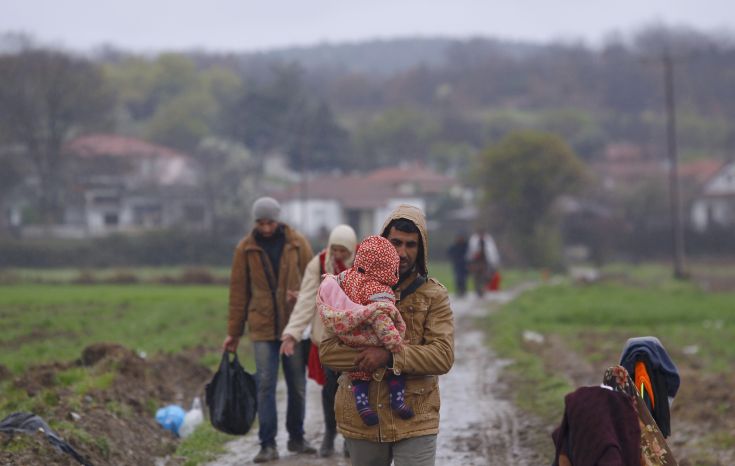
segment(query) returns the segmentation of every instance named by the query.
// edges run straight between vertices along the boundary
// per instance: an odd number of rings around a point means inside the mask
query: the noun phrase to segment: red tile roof
[[[320,176],[309,179],[306,184],[306,196],[310,199],[332,199],[339,200],[346,209],[356,209],[373,208],[382,206],[392,197],[397,197],[398,193],[396,189],[370,182],[366,178],[354,176]],[[303,183],[298,183],[279,193],[275,193],[274,197],[282,201],[299,199],[302,195]]]
[[[81,157],[111,156],[116,157],[163,157],[170,158],[187,157],[186,155],[170,148],[130,137],[113,134],[92,134],[79,137],[67,143],[64,147],[64,151]]]
[[[590,168],[594,172],[604,176],[623,180],[627,180],[639,179],[643,177],[660,176],[667,174],[665,163],[657,160],[637,160],[629,162],[623,161],[616,161],[612,162],[606,161],[599,161],[590,163]]]
[[[680,164],[679,169],[679,173],[681,177],[690,179],[695,182],[700,184],[704,183],[713,177],[725,164],[724,162],[712,159],[703,159]]]
[[[389,199],[414,197],[441,192],[450,187],[455,182],[452,178],[432,171],[428,169],[414,166],[382,169],[371,172],[363,176],[351,175],[324,175],[309,178],[306,187],[306,196],[310,199],[332,199],[339,200],[343,207],[349,209],[360,209],[381,207],[385,205]],[[297,183],[289,188],[272,196],[282,201],[299,199],[302,194],[302,183]],[[416,192],[403,192],[401,188],[405,184],[416,184]]]
[[[414,183],[418,185],[420,191],[424,193],[434,193],[441,192],[452,186],[455,182],[453,178],[443,174],[438,173],[419,164],[405,166],[384,168],[376,170],[368,174],[366,178],[372,182],[383,183],[395,186],[405,183]]]

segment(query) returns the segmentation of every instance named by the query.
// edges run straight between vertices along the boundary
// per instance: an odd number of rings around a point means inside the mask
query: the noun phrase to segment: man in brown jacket
[[[258,463],[278,459],[276,440],[277,429],[276,388],[278,376],[280,337],[289,319],[306,265],[313,255],[310,245],[302,235],[287,225],[279,222],[280,206],[274,198],[262,197],[253,204],[254,230],[240,241],[235,250],[232,267],[230,285],[228,329],[223,345],[224,351],[235,352],[247,321],[255,355],[258,408],[260,451],[252,461]],[[286,425],[289,434],[288,451],[300,453],[316,453],[315,449],[304,439],[305,393],[305,363],[303,351],[296,351],[293,355],[281,357],[287,387],[288,397]]]
[[[365,425],[358,413],[348,377],[340,377],[335,409],[338,430],[346,439],[353,466],[376,465],[415,466],[433,465],[435,460],[440,404],[438,376],[449,371],[454,361],[454,330],[453,317],[446,289],[437,281],[427,275],[428,242],[425,219],[421,209],[408,205],[401,205],[393,211],[385,223],[382,234],[395,246],[400,258],[400,280],[395,289],[397,305],[406,324],[405,345],[401,352],[393,354],[381,347],[369,347],[361,350],[344,345],[335,334],[326,333],[319,348],[322,364],[336,371],[366,371],[374,373],[369,390],[369,403],[378,413],[379,423],[373,427]],[[390,406],[388,385],[384,378],[386,369],[406,376],[406,399],[416,415],[408,419],[402,419],[394,414]]]

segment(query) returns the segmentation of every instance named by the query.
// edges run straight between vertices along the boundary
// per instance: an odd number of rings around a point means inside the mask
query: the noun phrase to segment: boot
[[[253,463],[262,463],[277,460],[279,457],[278,452],[275,446],[268,445],[262,446],[259,452],[253,459]]]
[[[323,440],[321,446],[319,450],[319,455],[322,457],[331,457],[334,453],[334,441],[336,436],[336,432],[327,430],[325,431]]]
[[[289,439],[287,446],[288,451],[293,452],[300,454],[312,454],[318,452],[306,439],[302,438],[300,439]]]

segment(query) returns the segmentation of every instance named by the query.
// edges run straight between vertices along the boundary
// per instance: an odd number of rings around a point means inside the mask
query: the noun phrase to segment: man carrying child
[[[449,371],[454,363],[454,329],[452,312],[446,289],[436,280],[428,277],[428,241],[425,217],[420,209],[409,205],[401,205],[394,210],[386,221],[382,234],[392,244],[399,256],[399,280],[394,288],[397,307],[406,326],[405,335],[400,351],[394,353],[381,346],[354,348],[344,343],[332,332],[327,332],[320,346],[320,359],[325,366],[344,373],[340,380],[335,406],[338,429],[346,439],[353,466],[370,465],[422,466],[433,465],[435,460],[440,404],[438,376]],[[374,425],[365,424],[359,413],[348,372],[361,371],[373,374],[369,389],[369,404],[376,411],[378,422]],[[391,405],[389,381],[393,375],[405,375],[405,402],[412,410],[413,415],[404,417],[397,415]]]

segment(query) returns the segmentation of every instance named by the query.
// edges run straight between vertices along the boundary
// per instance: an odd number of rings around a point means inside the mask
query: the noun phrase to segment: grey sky
[[[685,25],[706,31],[721,30],[733,31],[735,27],[735,8],[731,0],[501,0],[378,0],[364,1],[336,0],[122,0],[0,0],[0,32],[28,32],[41,42],[58,44],[68,48],[87,49],[105,43],[139,51],[198,47],[213,50],[255,50],[285,46],[419,35],[462,37],[481,35],[503,38],[543,41],[554,39],[583,39],[589,42],[597,41],[612,31],[628,33],[648,24],[660,22],[670,25]]]

